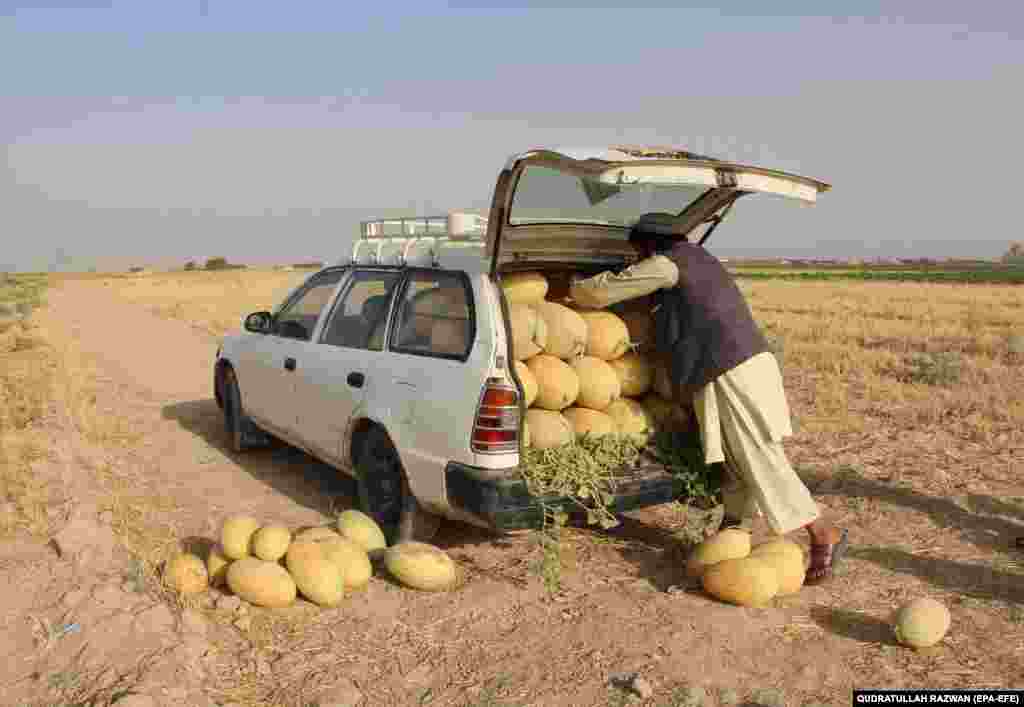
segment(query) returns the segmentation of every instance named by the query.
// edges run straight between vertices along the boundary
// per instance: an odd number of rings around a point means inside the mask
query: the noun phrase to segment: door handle
[[[296,369],[296,359],[291,357],[287,357],[284,361],[284,367],[286,370],[293,371]]]
[[[361,372],[350,372],[347,377],[347,383],[351,386],[357,388],[361,388],[365,381],[365,375]]]

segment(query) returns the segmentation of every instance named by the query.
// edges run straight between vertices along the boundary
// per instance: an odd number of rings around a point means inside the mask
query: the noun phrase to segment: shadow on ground
[[[221,412],[213,398],[166,405],[162,409],[162,418],[174,421],[232,460],[248,474],[304,507],[314,510],[331,519],[340,511],[357,506],[357,492],[354,480],[343,472],[310,456],[304,452],[279,441],[264,449],[256,449],[240,454],[231,451]],[[443,548],[449,548],[480,544],[491,544],[497,547],[510,544],[511,540],[466,524],[446,520],[441,525],[433,543]]]

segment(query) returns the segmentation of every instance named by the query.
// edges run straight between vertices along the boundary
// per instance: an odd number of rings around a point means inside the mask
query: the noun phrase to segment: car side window
[[[397,314],[394,340],[391,347],[393,351],[421,355],[463,359],[467,357],[472,346],[475,333],[471,291],[466,277],[458,273],[430,271],[410,273],[407,285],[396,308]]]
[[[386,271],[361,271],[355,273],[345,292],[340,298],[325,328],[321,343],[336,346],[376,351],[383,350],[388,311],[394,286],[400,278],[399,273]]]
[[[305,341],[309,341],[321,313],[325,306],[329,303],[337,285],[345,274],[345,270],[339,269],[326,272],[313,278],[300,293],[284,306],[274,319],[273,333],[278,336]]]

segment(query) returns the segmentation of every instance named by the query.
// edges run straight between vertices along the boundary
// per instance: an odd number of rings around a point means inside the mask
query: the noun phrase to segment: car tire
[[[375,426],[368,431],[361,444],[355,467],[358,479],[358,493],[360,510],[374,519],[384,532],[389,544],[408,541],[430,542],[436,534],[441,521],[441,517],[423,510],[411,490],[398,454],[385,430]]]
[[[240,392],[236,376],[232,368],[227,367],[223,375],[223,388],[225,429],[228,435],[230,449],[234,452],[240,453],[267,443],[268,438],[247,416],[242,405]]]

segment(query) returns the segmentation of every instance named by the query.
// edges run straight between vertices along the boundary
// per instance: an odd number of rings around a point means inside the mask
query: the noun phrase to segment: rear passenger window
[[[393,351],[421,355],[465,359],[471,349],[475,332],[471,303],[471,294],[466,277],[457,273],[432,272],[412,272],[397,308],[395,335],[391,347]]]
[[[383,350],[384,336],[392,290],[400,276],[397,272],[364,271],[354,273],[347,290],[341,297],[324,329],[321,343],[343,347],[379,351]]]

